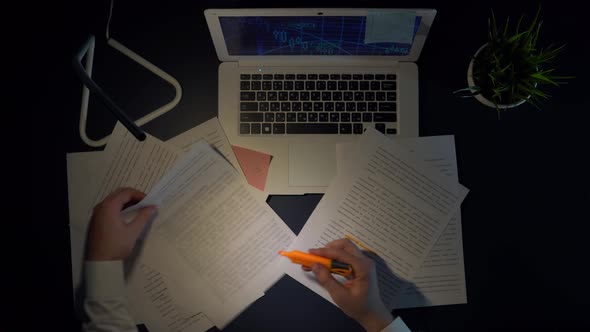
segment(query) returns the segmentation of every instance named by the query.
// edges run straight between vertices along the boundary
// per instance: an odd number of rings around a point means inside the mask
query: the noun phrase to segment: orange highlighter
[[[294,263],[309,267],[311,267],[315,263],[319,263],[323,265],[330,270],[330,272],[344,276],[349,276],[353,274],[353,270],[351,265],[327,258],[303,252],[296,250],[288,252],[284,251],[279,251],[279,254],[287,257]]]

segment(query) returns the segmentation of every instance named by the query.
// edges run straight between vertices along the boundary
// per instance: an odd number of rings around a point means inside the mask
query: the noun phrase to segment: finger
[[[350,240],[346,238],[336,240],[332,241],[325,246],[328,248],[334,248],[341,249],[353,255],[358,257],[362,257],[363,254],[361,250]]]
[[[322,265],[318,263],[314,263],[312,266],[312,270],[317,279],[321,286],[325,288],[330,294],[333,298],[337,297],[341,292],[345,291],[344,287],[333,277],[327,268]]]
[[[132,188],[120,188],[120,190],[113,192],[111,198],[112,202],[118,206],[122,207],[130,202],[135,203],[141,201],[146,195],[142,192]]]
[[[137,237],[141,232],[145,226],[145,225],[151,218],[158,209],[154,206],[149,206],[143,208],[139,210],[135,218],[129,223],[128,227],[132,230],[132,234]]]

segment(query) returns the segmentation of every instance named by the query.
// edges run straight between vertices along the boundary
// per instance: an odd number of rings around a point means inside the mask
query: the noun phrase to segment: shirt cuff
[[[400,317],[396,317],[388,326],[384,328],[381,332],[411,332],[410,330]]]
[[[85,261],[86,295],[90,298],[96,298],[119,297],[123,296],[124,292],[124,278],[122,261]]]

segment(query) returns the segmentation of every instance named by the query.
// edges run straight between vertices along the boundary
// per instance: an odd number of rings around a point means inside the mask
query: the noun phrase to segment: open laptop
[[[268,153],[273,156],[265,189],[270,194],[290,194],[323,193],[336,173],[336,143],[356,140],[368,126],[373,127],[387,135],[418,136],[418,71],[416,63],[436,14],[434,9],[209,9],[204,12],[218,57],[222,62],[219,68],[219,121],[232,144]]]

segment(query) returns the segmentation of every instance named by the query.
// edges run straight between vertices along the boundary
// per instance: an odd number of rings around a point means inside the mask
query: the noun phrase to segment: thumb
[[[336,297],[338,293],[344,291],[343,286],[334,278],[326,267],[318,263],[314,263],[312,266],[312,270],[317,279],[321,286],[325,288],[330,294],[332,298]]]
[[[145,225],[155,213],[157,210],[155,206],[149,206],[141,209],[140,209],[135,217],[129,225],[130,228],[132,229],[133,233],[138,235],[141,232]]]

